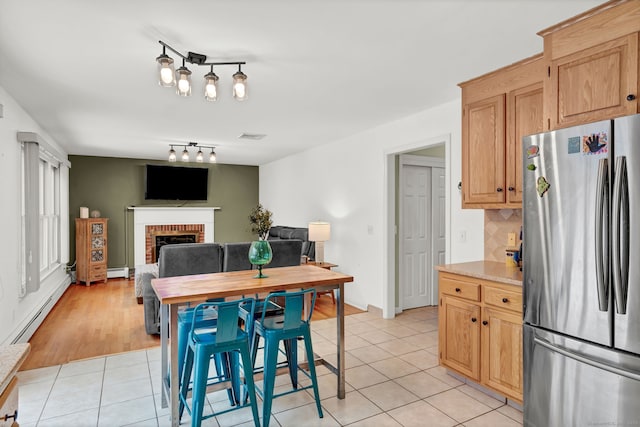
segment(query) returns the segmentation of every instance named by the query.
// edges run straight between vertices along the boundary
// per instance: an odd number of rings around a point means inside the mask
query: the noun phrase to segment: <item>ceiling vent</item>
[[[266,137],[266,134],[259,134],[247,133],[243,133],[238,136],[238,139],[256,140],[260,140]]]

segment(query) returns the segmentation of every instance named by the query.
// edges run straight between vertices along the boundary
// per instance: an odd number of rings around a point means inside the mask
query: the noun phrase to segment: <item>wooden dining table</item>
[[[179,423],[179,383],[177,363],[169,363],[178,360],[177,339],[168,339],[176,336],[178,311],[179,306],[196,303],[215,298],[237,297],[244,295],[262,294],[282,290],[293,290],[314,288],[319,291],[324,290],[336,290],[337,324],[337,366],[328,366],[337,376],[337,397],[343,400],[345,395],[344,283],[353,282],[353,276],[311,265],[302,264],[298,266],[262,269],[267,278],[256,278],[256,270],[249,270],[152,279],[152,286],[161,304],[161,370],[162,392],[162,407],[171,406],[171,425],[177,427]]]

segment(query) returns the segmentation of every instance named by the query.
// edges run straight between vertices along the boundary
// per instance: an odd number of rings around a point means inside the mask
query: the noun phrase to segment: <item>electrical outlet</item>
[[[461,243],[465,243],[467,238],[466,230],[460,230],[458,233],[458,241]]]
[[[514,247],[516,244],[516,233],[508,233],[508,237],[507,246],[512,247]]]

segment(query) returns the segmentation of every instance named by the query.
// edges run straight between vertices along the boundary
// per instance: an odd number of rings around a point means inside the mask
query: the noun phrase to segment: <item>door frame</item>
[[[405,154],[399,154],[399,170],[398,177],[399,181],[398,214],[397,222],[398,226],[398,236],[402,236],[402,232],[405,226],[403,218],[404,208],[404,185],[403,170],[405,166],[412,166],[427,167],[431,171],[433,167],[446,169],[446,159],[424,156]],[[396,266],[398,273],[398,284],[399,296],[395,312],[398,313],[404,311],[404,302],[402,297],[405,283],[403,279],[403,270],[398,263]],[[404,243],[402,238],[398,238],[398,252],[401,256],[404,251]],[[433,213],[433,207],[434,195],[432,190],[433,183],[429,189]],[[431,232],[430,244],[433,248],[433,236]]]
[[[445,148],[445,161],[446,233],[446,261],[450,264],[451,256],[451,173],[452,169],[451,148],[451,133],[441,135],[390,148],[384,151],[384,181],[386,185],[383,190],[383,251],[386,261],[382,263],[382,272],[386,284],[383,291],[383,318],[393,318],[395,314],[395,276],[396,262],[395,258],[396,250],[395,238],[396,234],[395,196],[396,170],[395,159],[396,155],[434,146],[444,144]]]

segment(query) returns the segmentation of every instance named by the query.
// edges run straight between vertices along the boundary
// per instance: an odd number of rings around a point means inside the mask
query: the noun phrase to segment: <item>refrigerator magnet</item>
[[[606,132],[601,132],[588,135],[582,137],[583,153],[586,155],[595,155],[604,154],[608,152],[608,138]]]
[[[572,154],[581,153],[581,138],[578,136],[574,137],[572,137],[568,138],[568,154]]]
[[[539,156],[539,147],[535,145],[532,145],[528,147],[526,151],[527,153],[527,158],[530,159],[534,158]]]
[[[535,166],[536,165],[532,163],[527,165],[527,169],[530,171],[534,171],[538,168]]]
[[[544,176],[540,176],[537,180],[537,184],[536,188],[538,193],[540,197],[543,197],[550,187],[550,185]]]

